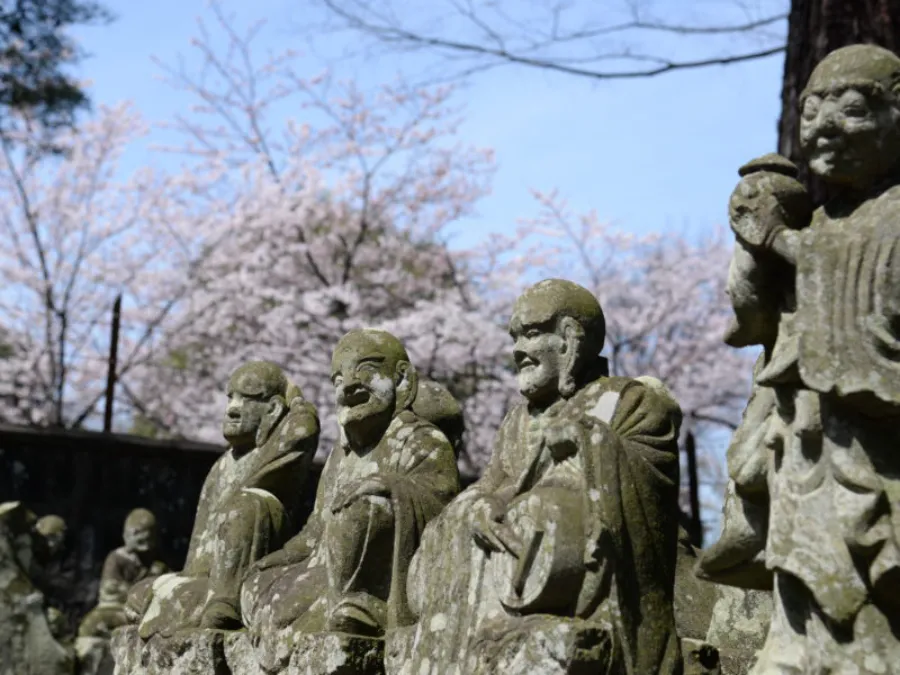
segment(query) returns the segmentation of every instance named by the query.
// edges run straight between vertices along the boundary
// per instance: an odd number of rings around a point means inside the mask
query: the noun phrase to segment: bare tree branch
[[[678,71],[745,62],[779,54],[785,50],[784,41],[779,39],[757,47],[729,48],[726,53],[694,58],[677,58],[649,51],[640,45],[660,34],[698,39],[736,36],[761,37],[764,31],[786,20],[788,12],[780,12],[735,23],[703,25],[644,18],[635,3],[630,8],[631,19],[609,23],[576,18],[577,27],[564,29],[564,14],[578,3],[555,3],[547,9],[548,16],[530,21],[513,18],[499,2],[477,2],[473,0],[449,0],[452,10],[449,16],[442,16],[425,27],[413,26],[411,21],[393,11],[389,2],[365,0],[318,0],[339,28],[373,38],[377,43],[397,51],[433,51],[448,61],[464,59],[475,63],[454,73],[461,78],[504,65],[516,65],[596,80],[647,78]],[[614,67],[604,67],[611,62],[615,62]]]

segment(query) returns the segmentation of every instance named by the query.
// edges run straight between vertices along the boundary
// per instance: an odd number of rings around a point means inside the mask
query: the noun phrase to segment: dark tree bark
[[[792,0],[788,23],[788,34],[782,92],[782,111],[779,123],[778,152],[800,165],[802,178],[810,188],[816,204],[824,202],[824,188],[817,179],[810,180],[798,148],[799,110],[799,96],[816,64],[830,52],[844,46],[860,43],[876,44],[896,52],[900,51],[900,0]]]

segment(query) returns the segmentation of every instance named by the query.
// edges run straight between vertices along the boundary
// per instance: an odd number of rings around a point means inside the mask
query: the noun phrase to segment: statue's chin
[[[546,377],[541,373],[536,373],[533,375],[520,375],[518,379],[519,390],[522,395],[532,403],[539,403],[548,399],[553,398],[554,394],[558,394],[558,389],[554,386],[554,382],[552,378]]]

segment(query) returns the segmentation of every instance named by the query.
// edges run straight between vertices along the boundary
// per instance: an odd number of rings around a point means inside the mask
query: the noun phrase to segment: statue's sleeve
[[[306,486],[309,468],[317,448],[320,428],[317,414],[314,407],[304,401],[294,403],[274,434],[261,450],[265,453],[265,461],[248,481],[246,487],[260,489],[272,494],[282,505],[291,519],[296,518],[302,498],[302,492]]]
[[[200,539],[207,528],[207,522],[209,517],[210,505],[220,469],[220,459],[214,463],[203,484],[200,495],[184,568],[185,571],[192,571]],[[204,570],[196,570],[202,575]]]
[[[525,407],[516,404],[505,416],[495,436],[489,461],[481,476],[477,481],[464,491],[466,498],[474,500],[484,496],[495,495],[502,487],[512,485],[515,481],[504,468],[503,459],[507,454],[507,446],[516,444],[517,439],[517,433]]]
[[[681,660],[672,607],[677,549],[679,472],[677,424],[670,414],[670,408],[652,391],[640,383],[630,382],[622,388],[610,423],[596,422],[591,431],[589,483],[595,486],[599,520],[606,526],[611,542],[615,568],[622,571],[616,578],[625,648],[633,666],[628,672],[670,674],[680,672]]]
[[[324,522],[322,516],[322,511],[330,505],[328,490],[335,481],[339,468],[339,449],[335,448],[330,454],[319,478],[313,510],[300,532],[287,541],[283,549],[292,562],[300,562],[311,555],[324,530]]]
[[[389,604],[389,626],[406,625],[414,621],[408,602],[406,580],[410,561],[418,546],[424,528],[459,491],[459,475],[454,451],[445,435],[431,424],[420,422],[415,425],[389,468],[382,475],[389,488],[394,518],[394,547],[392,565],[391,600]]]

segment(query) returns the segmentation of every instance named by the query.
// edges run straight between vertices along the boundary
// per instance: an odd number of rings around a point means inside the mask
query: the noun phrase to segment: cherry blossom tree
[[[505,326],[513,299],[526,284],[547,276],[561,276],[585,283],[600,296],[609,318],[609,358],[615,375],[657,375],[672,389],[686,410],[687,425],[698,432],[734,424],[747,393],[744,358],[720,342],[730,311],[723,290],[730,250],[724,235],[694,242],[681,235],[638,237],[606,227],[595,214],[573,215],[555,194],[537,194],[539,211],[513,238],[493,234],[472,251],[449,247],[446,233],[459,218],[470,214],[489,186],[491,153],[463,146],[455,138],[457,117],[449,89],[417,88],[398,80],[370,92],[326,75],[302,78],[290,51],[257,62],[252,45],[260,25],[240,35],[218,5],[212,5],[215,34],[204,23],[193,45],[197,62],[182,59],[177,67],[162,65],[171,83],[196,97],[196,107],[172,123],[186,143],[171,148],[194,161],[193,174],[209,187],[210,210],[224,215],[209,242],[207,258],[190,272],[191,293],[166,322],[166,339],[157,345],[153,361],[140,367],[122,387],[139,415],[141,431],[219,440],[224,384],[233,367],[250,358],[269,358],[281,364],[323,413],[324,452],[334,431],[329,373],[331,348],[345,331],[360,325],[382,326],[403,338],[422,374],[445,383],[464,404],[468,427],[466,460],[474,470],[488,458],[494,431],[517,394]],[[277,124],[279,111],[297,109],[304,117]],[[719,479],[710,453],[704,465],[709,480]],[[211,46],[224,36],[225,49]]]
[[[218,5],[212,6],[216,37],[202,23],[200,37],[192,43],[201,62],[195,67],[165,68],[172,83],[197,97],[197,107],[173,123],[186,142],[175,148],[193,161],[193,173],[214,188],[205,193],[213,211],[228,214],[210,242],[208,257],[190,273],[191,292],[167,323],[167,341],[156,349],[156,361],[141,368],[122,388],[141,416],[142,429],[220,440],[221,394],[230,371],[245,359],[268,358],[280,363],[319,408],[326,442],[333,432],[330,357],[333,346],[346,331],[360,325],[385,326],[406,341],[424,376],[446,382],[468,405],[474,415],[485,406],[482,391],[492,379],[509,378],[502,361],[506,334],[474,294],[465,259],[447,247],[448,227],[469,213],[488,188],[492,167],[491,152],[463,146],[455,137],[459,113],[452,107],[451,88],[413,88],[398,80],[368,92],[327,75],[302,78],[293,53],[278,54],[257,64],[252,48],[258,26],[240,35]],[[275,125],[280,105],[302,112],[303,119]],[[492,397],[493,417],[488,426],[495,429],[506,400]],[[210,44],[223,35],[228,45],[216,52]]]
[[[137,113],[127,105],[103,109],[80,129],[62,134],[56,139],[64,155],[36,157],[0,136],[0,224],[6,244],[0,250],[0,329],[0,419],[12,422],[74,427],[90,424],[103,398],[109,342],[109,313],[115,296],[123,295],[125,308],[119,372],[126,373],[143,358],[158,328],[183,291],[173,272],[193,259],[199,249],[175,225],[185,221],[184,209],[177,199],[181,187],[178,180],[144,167],[129,174],[123,167],[123,153],[147,128]]]

